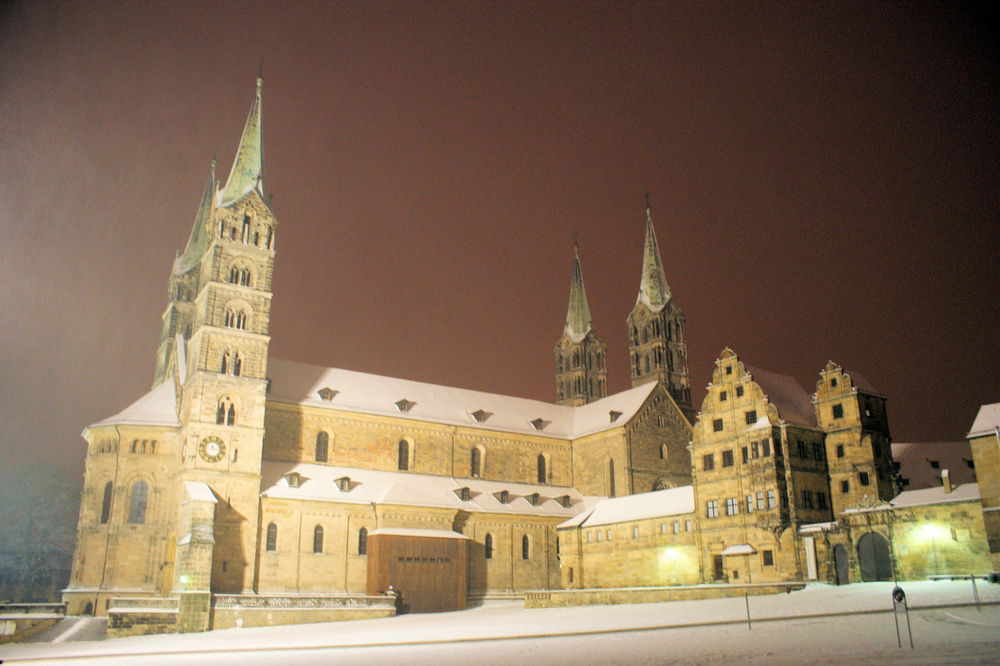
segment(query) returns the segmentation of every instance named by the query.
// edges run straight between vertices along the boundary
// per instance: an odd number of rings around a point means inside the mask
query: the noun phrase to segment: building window
[[[607,531],[606,537],[607,535],[607,541],[611,541],[612,539],[612,531],[613,530],[609,529]]]
[[[748,425],[754,425],[757,421],[757,414],[756,410],[750,410],[745,413],[745,423]]]
[[[608,462],[608,491],[609,497],[616,497],[615,488],[615,477],[614,460],[610,459]]]
[[[748,447],[742,447],[741,451],[742,455],[742,462],[745,464],[749,462],[749,451]]]
[[[408,471],[409,467],[409,443],[405,440],[400,440],[398,444],[398,471]]]
[[[822,510],[826,510],[828,508],[827,499],[825,492],[817,492],[817,508]]]
[[[842,494],[846,494],[849,493],[850,489],[849,481],[845,480],[844,480],[842,481],[841,482],[841,490]]]
[[[528,536],[524,535],[522,538],[522,560],[530,560],[530,541]]]
[[[661,533],[661,535],[666,535],[667,533],[667,526],[665,523],[661,523],[660,527]]]
[[[138,481],[133,485],[132,489],[129,518],[128,522],[131,524],[144,524],[148,497],[148,485],[143,481]]]
[[[797,448],[798,454],[800,458],[807,458],[805,442],[802,440],[797,440]]]
[[[706,516],[709,518],[713,518],[718,517],[718,500],[712,500],[708,501],[706,507],[707,507]]]
[[[547,470],[546,459],[544,454],[540,454],[537,459],[537,473],[538,483],[542,484],[547,483]]]
[[[756,498],[757,510],[765,510],[766,506],[763,492],[756,492]]]
[[[224,325],[229,328],[244,330],[246,329],[247,319],[247,315],[241,310],[227,309],[224,316]]]
[[[843,408],[842,404],[839,403],[832,406],[832,413],[834,419],[838,419],[843,418],[844,414]]]
[[[803,508],[808,509],[813,509],[813,495],[812,491],[806,490],[802,490],[801,497],[802,495],[802,500]]]
[[[760,457],[760,450],[758,442],[755,441],[751,443],[752,458],[756,459]]]
[[[493,556],[493,538],[491,534],[486,534],[484,541],[484,556],[486,560],[491,560]]]
[[[276,552],[277,548],[277,532],[278,532],[276,524],[272,522],[267,526],[266,549],[267,552]]]
[[[320,432],[317,436],[315,452],[315,462],[326,463],[328,460],[329,434],[326,432]]]
[[[228,397],[224,397],[219,401],[217,411],[217,424],[231,426],[236,424],[236,418],[235,405]]]
[[[725,371],[726,371],[726,375],[731,375],[732,373],[732,366],[726,366]]]
[[[597,530],[596,533],[596,540],[597,542],[601,542],[602,538],[602,534],[601,530]]]
[[[859,472],[859,481],[862,486],[868,486],[870,483],[869,472]]]
[[[824,460],[823,449],[823,445],[818,442],[813,442],[813,455],[816,460]]]
[[[703,457],[703,469],[707,471],[714,469],[714,454],[705,454]]]
[[[639,530],[638,526],[634,526],[633,529],[633,538],[638,538],[639,534]]]
[[[837,445],[836,450],[836,454],[837,458],[844,458],[845,456],[845,450],[843,445]]]
[[[681,530],[680,529],[680,522],[676,520],[673,524],[673,533],[675,534],[679,534]]]
[[[773,554],[773,550],[762,550],[762,560],[763,566],[774,566]]]
[[[368,532],[366,528],[362,527],[359,531],[358,540],[358,555],[363,556],[367,555],[368,536]]]
[[[719,432],[723,431],[723,419],[714,419],[713,422],[713,432]]]
[[[768,509],[773,509],[777,507],[776,494],[775,490],[772,489],[767,491],[767,497]]]
[[[727,391],[721,391],[720,394],[719,398],[720,402],[723,402],[727,400]]]
[[[722,453],[722,467],[730,467],[734,465],[734,455],[732,450],[723,450]]]
[[[726,503],[726,515],[731,516],[738,514],[738,503],[736,498],[727,498]]]
[[[754,495],[746,495],[746,512],[749,513],[753,512],[754,508]]]
[[[687,532],[691,532],[693,528],[693,521],[689,520],[687,520],[685,524],[685,531]]]
[[[470,452],[470,476],[476,478],[481,476],[481,453],[479,449],[475,447],[473,447]]]
[[[323,552],[324,531],[322,526],[318,525],[314,529],[313,552],[315,554],[322,554]]]
[[[741,385],[736,387],[736,396],[741,398],[744,394],[744,387]]]
[[[100,523],[103,524],[107,524],[110,519],[113,491],[113,485],[110,481],[105,484],[103,494],[103,498]]]
[[[769,439],[761,440],[761,448],[763,457],[769,457],[771,454],[771,447]]]

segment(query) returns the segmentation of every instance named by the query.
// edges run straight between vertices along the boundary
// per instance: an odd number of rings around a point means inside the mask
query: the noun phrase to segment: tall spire
[[[216,178],[215,173],[216,161],[213,157],[211,164],[211,172],[201,200],[191,234],[184,252],[174,263],[174,274],[183,274],[199,262],[210,242],[212,235],[208,228],[213,208],[213,198],[216,188]]]
[[[578,250],[578,246],[574,243],[574,262],[571,280],[570,296],[565,328],[565,333],[575,342],[580,342],[593,327],[592,319],[587,300]]]
[[[227,206],[255,189],[263,201],[267,204],[266,195],[261,114],[261,90],[263,79],[258,77],[256,94],[247,119],[233,166],[225,185],[217,196],[218,206]]]
[[[638,301],[642,302],[654,312],[660,311],[670,299],[670,293],[657,244],[651,216],[651,211],[647,194],[647,223],[642,271]]]

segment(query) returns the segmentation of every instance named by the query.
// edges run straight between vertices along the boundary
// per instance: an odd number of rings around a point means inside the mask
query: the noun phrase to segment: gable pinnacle
[[[639,293],[637,300],[642,302],[655,312],[659,311],[670,301],[670,293],[657,244],[651,216],[651,210],[647,195],[647,220],[643,262]]]
[[[255,97],[250,110],[231,171],[226,183],[217,196],[217,205],[226,207],[255,189],[262,200],[267,204],[262,133],[261,92],[263,79],[258,77]]]
[[[570,296],[564,332],[575,342],[582,340],[593,327],[593,323],[586,296],[578,250],[578,245],[574,241],[574,262],[571,280]]]

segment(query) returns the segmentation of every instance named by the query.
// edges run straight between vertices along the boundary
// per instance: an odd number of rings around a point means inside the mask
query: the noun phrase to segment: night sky
[[[150,389],[171,262],[187,241],[213,155],[226,178],[262,66],[266,169],[277,219],[271,357],[554,401],[554,348],[566,317],[575,233],[597,334],[607,343],[610,392],[629,387],[625,320],[637,297],[648,191],[668,283],[686,317],[695,405],[700,405],[716,358],[727,345],[751,365],[796,377],[810,394],[828,359],[858,371],[886,395],[894,441],[959,440],[968,431],[979,405],[1000,400],[1000,356],[997,343],[1000,186],[997,53],[993,29],[976,11],[951,3],[578,3],[574,2],[66,3],[27,2],[0,6],[0,468],[43,459],[80,473],[85,454],[81,428],[121,410]]]

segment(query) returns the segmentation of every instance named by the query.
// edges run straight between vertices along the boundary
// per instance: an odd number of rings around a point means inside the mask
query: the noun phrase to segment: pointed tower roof
[[[586,296],[578,250],[578,246],[574,245],[574,262],[571,283],[569,303],[566,322],[564,331],[575,343],[583,340],[589,331],[593,330],[593,323]]]
[[[266,204],[261,112],[261,90],[263,79],[258,77],[256,94],[247,119],[233,166],[225,185],[216,196],[216,203],[220,206],[227,206],[255,189]]]
[[[670,293],[657,244],[651,216],[651,211],[647,198],[647,222],[642,272],[639,293],[637,301],[641,301],[654,312],[658,312],[670,301]]]
[[[211,240],[211,233],[208,227],[214,205],[213,198],[216,188],[216,181],[215,174],[216,160],[213,158],[211,165],[211,173],[205,188],[198,210],[191,234],[184,252],[180,257],[175,260],[173,270],[175,274],[182,274],[188,271],[200,261]]]

